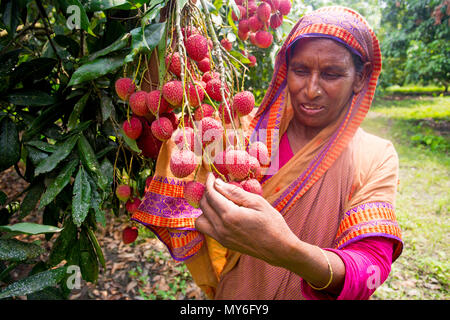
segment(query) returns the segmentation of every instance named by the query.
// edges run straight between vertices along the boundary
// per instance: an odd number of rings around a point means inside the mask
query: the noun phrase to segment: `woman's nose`
[[[319,75],[315,73],[312,73],[307,84],[306,90],[306,94],[307,98],[311,100],[315,100],[316,99],[322,95],[322,91],[320,87],[319,80]]]

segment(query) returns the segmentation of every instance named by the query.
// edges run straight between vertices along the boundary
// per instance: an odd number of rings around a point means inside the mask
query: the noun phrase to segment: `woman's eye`
[[[322,76],[323,78],[328,79],[335,79],[339,78],[339,75],[338,74],[330,73],[323,73]]]
[[[297,70],[294,72],[298,75],[299,75],[303,76],[308,74],[309,73],[305,70]]]

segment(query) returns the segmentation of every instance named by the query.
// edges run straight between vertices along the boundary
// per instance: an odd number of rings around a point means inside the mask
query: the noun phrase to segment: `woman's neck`
[[[300,124],[293,118],[290,122],[288,126],[287,131],[289,142],[292,150],[294,154],[296,153],[317,135],[321,130],[321,128],[313,128],[304,126]]]

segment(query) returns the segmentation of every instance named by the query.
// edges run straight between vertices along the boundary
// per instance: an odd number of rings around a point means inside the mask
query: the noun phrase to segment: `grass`
[[[394,143],[400,160],[400,183],[397,197],[396,214],[403,233],[404,247],[403,253],[393,265],[389,278],[374,294],[374,299],[438,299],[445,300],[449,298],[449,249],[450,175],[450,133],[449,129],[450,115],[450,97],[423,98],[419,97],[412,99],[392,100],[388,99],[377,99],[362,126],[366,131],[390,140]]]
[[[426,94],[433,95],[439,95],[444,92],[445,88],[442,86],[438,86],[434,85],[422,86],[413,84],[409,84],[411,85],[399,86],[397,85],[388,87],[384,91],[385,94],[396,95],[422,95]]]

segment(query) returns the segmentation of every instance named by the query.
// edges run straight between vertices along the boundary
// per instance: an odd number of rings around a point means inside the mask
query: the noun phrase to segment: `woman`
[[[262,128],[273,164],[278,162],[280,168],[262,180],[263,198],[217,180],[210,173],[206,178],[206,191],[200,203],[200,210],[187,212],[181,199],[177,197],[176,180],[164,178],[171,176],[163,164],[164,156],[158,159],[156,183],[150,189],[134,219],[151,227],[166,244],[174,257],[184,259],[195,280],[212,299],[367,299],[388,276],[391,264],[401,253],[402,245],[399,227],[394,214],[395,193],[398,180],[398,160],[395,150],[390,142],[366,133],[359,127],[371,104],[381,67],[381,55],[376,37],[363,18],[352,10],[340,7],[326,7],[304,16],[294,27],[277,56],[273,78],[263,101],[250,125],[249,131],[254,141]],[[179,215],[168,214],[164,209],[154,210],[161,202],[171,208],[179,208]],[[163,153],[171,152],[167,145]]]

